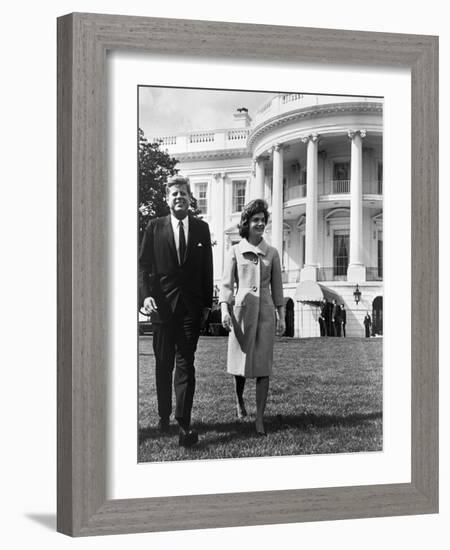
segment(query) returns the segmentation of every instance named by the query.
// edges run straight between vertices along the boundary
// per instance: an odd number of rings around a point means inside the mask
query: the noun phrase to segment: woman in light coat
[[[256,199],[245,206],[242,212],[239,230],[242,240],[231,248],[225,263],[220,296],[222,319],[223,326],[230,332],[228,344],[227,371],[235,376],[235,386],[238,417],[247,416],[243,395],[246,378],[256,378],[256,434],[266,435],[263,421],[269,386],[269,377],[272,373],[273,351],[275,334],[282,336],[285,330],[284,304],[279,254],[275,248],[267,244],[263,237],[269,214],[266,201]],[[235,283],[237,288],[237,292],[233,300]]]

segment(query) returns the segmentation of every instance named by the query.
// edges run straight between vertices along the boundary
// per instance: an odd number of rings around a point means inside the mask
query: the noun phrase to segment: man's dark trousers
[[[175,369],[174,384],[176,400],[175,418],[181,427],[188,429],[190,425],[192,407],[195,388],[195,375],[194,358],[199,337],[201,322],[201,313],[194,314],[188,311],[180,297],[171,318],[165,323],[154,324],[153,343],[156,364],[155,368],[158,405],[158,412],[161,419],[168,420],[172,410],[172,376],[175,362]]]

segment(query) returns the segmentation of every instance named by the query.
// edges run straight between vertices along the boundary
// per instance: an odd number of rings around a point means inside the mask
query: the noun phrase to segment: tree
[[[160,142],[149,142],[145,137],[143,130],[139,128],[139,195],[138,199],[139,203],[139,235],[141,237],[150,219],[169,214],[169,209],[166,200],[166,180],[179,172],[175,167],[178,161],[160,148]],[[198,216],[200,212],[197,207],[197,201],[193,196],[190,207],[191,215]]]
[[[160,148],[160,142],[149,142],[145,137],[143,130],[139,128],[139,195],[138,199],[139,203],[139,232],[141,236],[151,218],[157,217],[166,215],[169,211],[165,198],[166,194],[165,188],[165,184],[168,178],[176,174],[178,171],[175,167],[178,161]]]

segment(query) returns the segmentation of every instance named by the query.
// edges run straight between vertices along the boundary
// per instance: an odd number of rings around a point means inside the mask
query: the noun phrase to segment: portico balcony
[[[337,267],[320,267],[317,271],[317,281],[321,282],[342,281],[347,281],[346,268],[343,270],[341,266]],[[301,269],[292,269],[290,270],[283,270],[282,275],[282,281],[284,284],[295,283],[300,283],[300,275]],[[382,271],[382,267],[366,267],[366,281],[370,282],[383,281]]]
[[[330,180],[326,182],[319,182],[318,187],[319,195],[320,199],[330,195],[350,195],[350,180]],[[284,202],[293,201],[306,198],[307,194],[307,188],[306,184],[296,184],[287,186],[284,196]],[[363,193],[366,195],[382,195],[382,181],[368,181],[363,183]]]
[[[347,281],[347,269],[343,266],[332,266],[330,267],[322,267],[318,268],[317,273],[317,280],[322,282],[327,281]]]

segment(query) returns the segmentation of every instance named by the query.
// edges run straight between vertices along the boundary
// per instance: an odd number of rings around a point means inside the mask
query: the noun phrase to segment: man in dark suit
[[[321,338],[323,336],[327,336],[326,315],[326,302],[325,298],[322,302],[322,303],[318,320],[319,320],[320,334]]]
[[[346,311],[345,306],[343,303],[341,306],[341,313],[342,329],[343,337],[346,337]]]
[[[174,176],[167,183],[167,200],[170,210],[169,216],[151,220],[147,226],[141,247],[139,261],[139,278],[140,302],[151,316],[153,327],[153,346],[155,357],[155,370],[160,432],[168,432],[172,406],[172,375],[175,361],[174,385],[176,400],[175,417],[179,426],[179,445],[188,447],[198,442],[198,434],[190,429],[192,404],[195,390],[195,377],[194,358],[201,327],[207,318],[212,305],[213,289],[213,274],[211,240],[208,224],[188,214],[191,198],[189,180],[181,176]]]
[[[341,308],[335,299],[334,301],[333,299],[332,322],[333,320],[334,330],[334,334],[337,338],[341,336]]]

